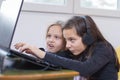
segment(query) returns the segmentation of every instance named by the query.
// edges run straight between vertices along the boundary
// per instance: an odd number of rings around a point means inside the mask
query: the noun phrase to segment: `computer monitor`
[[[3,48],[1,47],[6,48],[10,48],[11,43],[15,28],[16,28],[17,23],[21,10],[23,2],[23,0],[2,0],[1,6],[0,9],[0,48]]]

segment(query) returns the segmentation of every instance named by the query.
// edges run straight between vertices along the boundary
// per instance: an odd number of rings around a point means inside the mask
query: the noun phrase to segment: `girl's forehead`
[[[48,30],[47,34],[51,34],[60,35],[62,36],[62,28],[59,26],[53,26]]]
[[[63,35],[68,35],[66,36],[70,35],[68,36],[77,35],[77,33],[75,29],[73,28],[69,29],[64,29],[63,31]]]
[[[54,29],[61,30],[62,30],[61,26],[55,25],[53,26],[52,26],[48,29],[50,30],[54,30],[52,29],[56,30]]]
[[[76,29],[74,28],[70,28],[68,29],[63,29],[63,32],[71,32],[76,33]]]

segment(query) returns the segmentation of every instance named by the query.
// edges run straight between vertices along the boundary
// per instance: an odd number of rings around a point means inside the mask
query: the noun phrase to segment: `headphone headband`
[[[92,35],[90,28],[90,27],[87,22],[86,16],[81,16],[81,18],[83,18],[85,24],[86,30],[86,32],[84,36],[83,37],[83,43],[85,43],[87,45],[91,45],[94,41],[95,40],[93,36]]]

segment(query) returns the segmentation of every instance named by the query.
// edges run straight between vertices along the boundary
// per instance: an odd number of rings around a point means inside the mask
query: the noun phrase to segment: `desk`
[[[72,80],[74,76],[80,75],[78,74],[80,73],[71,70],[67,70],[55,71],[41,71],[37,70],[31,71],[33,70],[29,71],[31,70],[11,70],[9,71],[5,71],[5,73],[1,75],[0,76],[0,80]]]

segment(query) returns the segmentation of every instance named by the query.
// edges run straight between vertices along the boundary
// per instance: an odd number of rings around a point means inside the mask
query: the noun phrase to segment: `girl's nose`
[[[70,48],[70,43],[66,42],[66,48]]]
[[[49,39],[50,42],[54,42],[54,38],[52,37],[50,38]]]

